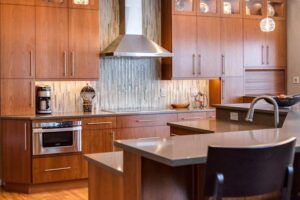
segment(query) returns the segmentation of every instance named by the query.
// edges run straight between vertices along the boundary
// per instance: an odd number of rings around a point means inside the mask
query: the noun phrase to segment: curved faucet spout
[[[246,116],[245,120],[249,122],[253,122],[254,114],[255,110],[255,106],[258,101],[263,100],[268,100],[273,104],[274,108],[274,124],[275,128],[278,128],[279,124],[279,108],[277,102],[270,96],[261,96],[256,98],[251,102],[250,108]]]

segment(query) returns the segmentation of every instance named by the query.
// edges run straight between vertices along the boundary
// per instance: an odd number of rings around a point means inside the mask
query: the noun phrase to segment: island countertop
[[[281,129],[263,129],[248,131],[225,132],[216,134],[205,134],[159,138],[155,138],[119,141],[114,142],[116,146],[128,151],[135,153],[147,158],[173,167],[206,163],[206,161],[208,146],[212,145],[219,146],[237,147],[246,146],[261,146],[279,143],[293,137],[297,137],[296,152],[300,152],[300,111],[299,107],[294,109],[285,109],[281,112],[289,112]],[[249,104],[241,104],[237,105],[228,105],[229,108],[245,109],[249,108]],[[266,108],[266,112],[271,112],[270,107]],[[259,110],[264,111],[264,108],[259,108]]]

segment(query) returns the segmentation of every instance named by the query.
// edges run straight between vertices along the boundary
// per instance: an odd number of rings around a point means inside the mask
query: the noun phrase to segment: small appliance
[[[36,95],[37,93],[36,100],[36,113],[39,114],[50,114],[52,113],[51,104],[51,87],[49,86],[37,86],[36,89]]]

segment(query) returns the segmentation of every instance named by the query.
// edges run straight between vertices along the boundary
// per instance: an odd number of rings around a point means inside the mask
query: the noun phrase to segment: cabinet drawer
[[[33,183],[42,183],[55,182],[71,180],[78,179],[82,178],[82,156],[80,155],[67,155],[69,156],[63,155],[65,156],[52,156],[39,158],[35,158],[33,159],[32,168],[32,176]]]
[[[98,118],[87,118],[83,119],[83,129],[86,130],[91,130],[108,129],[112,129],[116,128],[116,118],[114,117],[100,117]]]
[[[207,115],[206,112],[195,112],[193,113],[179,113],[178,116],[178,121],[187,121],[202,120],[206,119]]]
[[[38,6],[42,6],[57,7],[68,7],[68,0],[36,0],[36,5]]]
[[[118,117],[117,120],[117,127],[120,128],[139,127],[159,126],[165,126],[168,122],[172,122],[177,121],[177,114],[163,114],[159,115],[142,115],[126,116]]]

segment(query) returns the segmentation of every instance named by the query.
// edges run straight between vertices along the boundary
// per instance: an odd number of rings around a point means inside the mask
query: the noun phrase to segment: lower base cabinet
[[[32,181],[34,184],[56,182],[63,181],[80,179],[84,178],[82,173],[83,171],[81,163],[82,163],[82,155],[78,154],[79,155],[65,155],[53,156],[41,157],[33,158],[32,163]]]
[[[116,133],[116,138],[117,140],[134,139],[142,138],[157,137],[166,137],[170,136],[170,127],[168,126],[156,126],[154,127],[144,127],[132,128],[128,128],[118,129]]]

